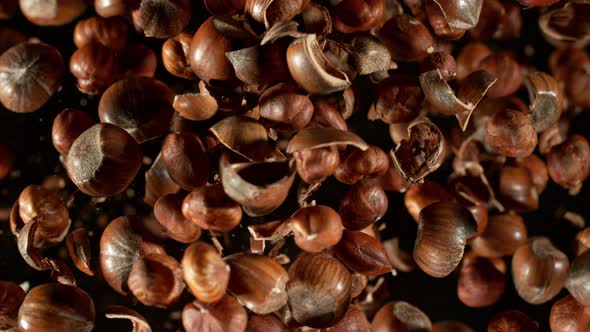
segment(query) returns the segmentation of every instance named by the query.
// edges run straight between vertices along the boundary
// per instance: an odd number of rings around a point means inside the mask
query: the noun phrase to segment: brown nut
[[[295,242],[298,247],[308,252],[318,252],[331,247],[340,241],[343,230],[342,221],[339,214],[328,206],[319,205],[300,208],[289,220],[289,225],[294,235]]]
[[[590,281],[590,251],[587,251],[574,259],[571,264],[568,273],[565,286],[573,297],[581,304],[585,306],[590,306],[590,291],[587,286]]]
[[[18,311],[25,297],[25,292],[19,285],[11,281],[0,281],[0,329],[9,329],[14,328],[17,324]]]
[[[389,169],[389,159],[383,150],[377,146],[369,145],[369,148],[364,151],[357,149],[351,149],[341,163],[334,173],[334,176],[341,182],[348,184],[354,184],[364,179],[372,179],[382,175]]]
[[[226,232],[231,230],[239,224],[242,218],[242,211],[241,206],[226,195],[220,183],[215,185],[202,186],[193,190],[190,194],[185,197],[182,207],[182,212],[185,217],[202,229],[210,229],[214,231]]]
[[[419,267],[428,274],[434,277],[440,278],[449,275],[459,264],[463,256],[464,250],[467,240],[474,235],[477,229],[477,224],[473,216],[470,211],[456,203],[452,202],[436,202],[422,209],[420,216],[418,231],[414,248],[413,257]]]
[[[48,44],[27,42],[18,44],[4,52],[0,57],[0,102],[10,111],[21,113],[33,112],[45,105],[61,85],[65,70],[62,56],[56,48]]]
[[[266,90],[261,96],[259,100],[259,106],[260,116],[264,123],[276,130],[282,132],[290,132],[297,131],[304,128],[311,120],[313,113],[314,107],[310,99],[305,95],[301,93],[295,88],[289,87],[288,85],[281,83]]]
[[[210,163],[204,147],[197,135],[189,132],[172,133],[167,136],[162,145],[161,154],[162,152],[162,158],[170,176],[173,180],[185,190],[189,191],[204,185],[207,181],[209,177]]]
[[[532,153],[537,145],[537,134],[528,116],[522,112],[509,109],[501,109],[496,112],[487,123],[485,130],[485,142],[491,147],[503,155],[510,157],[521,158],[526,157]]]
[[[372,277],[388,273],[392,271],[392,266],[385,248],[380,241],[373,237],[364,233],[345,230],[339,243],[333,248],[337,258],[341,261],[350,269],[358,273]]]
[[[582,331],[590,329],[590,310],[579,303],[570,294],[554,303],[551,308],[550,317],[550,327],[552,332]]]
[[[419,220],[419,215],[421,210],[425,207],[433,203],[441,201],[449,201],[453,200],[452,195],[436,182],[427,179],[422,183],[417,183],[409,187],[404,196],[404,203],[408,212],[417,223]]]
[[[64,239],[69,230],[71,222],[67,207],[58,194],[41,186],[35,185],[30,185],[21,192],[18,201],[18,205],[20,218],[26,223],[36,220],[38,224],[34,243],[36,248],[42,248],[56,245]]]
[[[164,230],[165,235],[177,241],[184,243],[191,243],[197,240],[201,235],[201,229],[182,215],[182,207],[184,196],[178,194],[172,193],[160,197],[156,202],[154,206],[154,215]]]
[[[197,300],[185,305],[182,314],[182,320],[183,326],[187,332],[199,332],[203,331],[214,332],[241,332],[245,331],[248,319],[248,315],[242,305],[230,295],[225,295],[220,301],[210,304],[202,303]]]
[[[514,254],[512,260],[512,273],[513,279],[517,292],[527,302],[533,304],[541,304],[547,302],[556,296],[561,290],[565,282],[567,271],[569,267],[569,261],[566,255],[554,246],[548,238],[542,237],[535,237],[530,239],[528,243],[520,247]]]
[[[75,140],[85,131],[96,123],[87,113],[77,109],[72,109],[68,108],[59,113],[54,119],[52,129],[52,142],[57,151],[62,155],[66,156]]]
[[[302,253],[289,268],[289,281],[287,285],[288,301],[289,307],[294,319],[300,324],[312,327],[319,328],[332,326],[344,317],[349,305],[351,297],[351,275],[346,267],[331,255],[325,252],[318,253]]]
[[[201,241],[193,243],[185,249],[182,261],[182,268],[185,282],[192,293],[199,301],[206,303],[213,303],[221,300],[225,295],[229,280],[230,274],[230,267],[213,247]]]
[[[401,14],[390,18],[381,28],[378,33],[379,38],[383,43],[390,50],[393,60],[400,61],[419,61],[426,57],[430,53],[434,52],[435,41],[431,34],[424,24],[417,19],[407,14]]]
[[[85,11],[87,7],[87,2],[84,0],[67,0],[45,1],[40,2],[36,0],[19,0],[20,9],[22,13],[28,20],[34,24],[42,26],[61,26],[73,21]]]
[[[307,149],[302,151],[298,151],[293,154],[296,162],[296,169],[298,174],[305,183],[312,184],[323,182],[328,177],[332,175],[340,163],[340,157],[338,149],[335,145],[327,147],[312,149]]]
[[[174,110],[172,105],[174,97],[174,93],[167,85],[160,81],[149,77],[129,77],[113,84],[105,91],[100,100],[99,107],[99,117],[101,122],[117,125],[125,130],[140,143],[158,137],[167,131]]]
[[[383,217],[387,211],[388,207],[388,199],[386,194],[379,184],[373,181],[363,181],[357,183],[346,193],[339,206],[339,211],[344,227],[349,230],[357,231],[363,229],[372,225]]]
[[[536,210],[539,206],[539,196],[536,188],[533,182],[531,172],[525,167],[504,166],[500,171],[499,180],[499,196],[504,206],[517,212],[522,212]]]
[[[165,254],[149,254],[138,258],[132,265],[127,282],[129,288],[136,298],[142,303],[147,306],[153,306],[165,308],[177,302],[179,299],[184,289],[182,270],[180,264],[172,257]]]
[[[538,332],[539,330],[537,323],[529,318],[527,315],[519,311],[513,310],[507,310],[509,311],[504,311],[497,314],[489,321],[488,325],[487,332],[510,332],[514,331],[523,332]]]
[[[93,126],[82,133],[73,143],[67,157],[66,167],[69,177],[82,192],[92,196],[110,196],[121,192],[126,189],[135,177],[142,163],[142,153],[135,139],[122,129],[114,125],[106,123],[101,123]]]
[[[133,23],[137,31],[142,32],[146,37],[164,39],[177,35],[187,26],[191,18],[191,0],[141,0],[139,7],[132,12]]]
[[[381,24],[385,11],[385,1],[381,0],[345,0],[338,3],[335,8],[334,15],[334,25],[337,30],[344,33],[349,33],[369,30]]]
[[[590,145],[584,137],[579,135],[572,135],[564,142],[551,148],[547,157],[547,168],[552,180],[564,188],[569,189],[571,193],[577,193],[581,188],[583,182],[588,176],[590,172]]]
[[[230,278],[228,286],[228,291],[233,295],[250,310],[258,314],[266,314],[274,312],[284,306],[287,302],[287,295],[286,286],[289,276],[283,267],[267,256],[241,253],[232,255],[225,258],[226,263],[230,266]]]
[[[92,17],[90,18],[78,21],[74,30],[74,43],[77,48],[81,48],[91,43],[96,42],[115,50],[120,50],[124,48],[127,42],[128,27],[123,20],[117,17],[108,18],[96,17]]]
[[[48,283],[35,287],[28,292],[20,308],[18,318],[18,330],[23,332],[48,331],[90,331],[94,329],[95,313],[95,309],[93,301],[86,292],[77,287],[55,283]]]
[[[471,242],[472,249],[479,255],[486,257],[501,257],[507,255],[511,255],[522,245],[526,244],[527,238],[527,229],[522,218],[516,214],[508,213],[505,214],[490,216],[486,229],[480,236]]]
[[[506,283],[506,279],[505,275],[506,269],[506,265],[502,259],[494,258],[487,258],[478,256],[472,251],[465,256],[460,270],[460,274],[457,287],[457,294],[462,303],[470,307],[484,307],[492,305],[498,301],[504,292]]]
[[[418,308],[411,304],[403,301],[395,301],[383,305],[375,315],[371,324],[371,332],[378,332],[405,331],[426,332],[431,331],[433,325],[427,315]]]
[[[191,80],[195,80],[197,77],[191,68],[188,58],[189,50],[192,38],[192,35],[187,32],[182,32],[179,34],[167,40],[162,47],[162,61],[167,71],[175,76]]]
[[[77,87],[83,93],[92,95],[101,93],[109,87],[121,74],[121,70],[117,61],[114,50],[96,42],[91,42],[80,48],[73,53],[70,62],[70,71],[73,76],[77,78]]]
[[[450,39],[459,39],[466,31],[475,27],[479,21],[484,1],[485,0],[475,0],[465,3],[461,0],[436,0],[425,2],[425,9],[429,22],[438,37]]]

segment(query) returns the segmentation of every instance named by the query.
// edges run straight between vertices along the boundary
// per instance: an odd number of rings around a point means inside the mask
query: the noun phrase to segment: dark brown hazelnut
[[[394,16],[387,21],[379,31],[379,37],[383,44],[387,46],[391,53],[393,60],[400,61],[419,61],[423,59],[429,54],[434,52],[435,41],[431,34],[424,24],[417,19],[407,14]]]
[[[289,281],[287,285],[288,301],[290,310],[293,317],[300,324],[316,328],[329,327],[333,325],[343,318],[349,305],[351,297],[351,275],[347,268],[334,257],[326,252],[301,254],[289,268]]]
[[[92,17],[90,18],[78,21],[74,30],[74,43],[77,48],[81,48],[91,43],[98,43],[115,50],[120,50],[124,48],[127,42],[128,27],[123,20],[117,17],[106,18],[98,17]]]
[[[20,308],[18,318],[18,330],[23,332],[50,331],[90,331],[94,329],[95,313],[95,309],[93,301],[87,293],[78,287],[56,283],[48,283],[35,287],[28,292]]]
[[[287,295],[286,286],[289,276],[283,267],[269,257],[260,255],[243,253],[229,256],[224,259],[230,268],[230,278],[228,286],[228,291],[238,299],[242,304],[255,313],[260,314],[267,314],[276,311],[282,307],[287,303]]]
[[[572,262],[569,269],[566,281],[565,286],[573,297],[581,304],[585,306],[590,306],[590,290],[588,287],[590,280],[590,251],[587,251],[576,257]]]
[[[171,178],[185,190],[189,191],[201,186],[207,182],[209,175],[210,163],[204,147],[197,135],[188,132],[182,133],[172,133],[167,136],[163,143],[161,153],[165,165]]]
[[[137,8],[139,5],[140,0],[94,0],[95,10],[97,14],[103,17],[125,16],[127,14],[131,12],[131,10]]]
[[[294,152],[294,156],[296,163],[296,170],[302,180],[309,184],[319,183],[323,181],[328,177],[332,175],[340,163],[340,158],[338,148],[335,146],[312,149],[308,149],[301,151]]]
[[[66,156],[75,140],[85,131],[96,123],[87,113],[77,109],[72,109],[68,108],[59,113],[54,119],[52,129],[52,142],[57,151],[62,155]]]
[[[488,325],[487,332],[538,332],[539,330],[538,324],[534,321],[530,319],[527,315],[519,311],[513,310],[507,310],[509,311],[504,311],[497,314],[489,321]]]
[[[349,129],[345,119],[335,106],[328,101],[323,99],[314,101],[314,112],[311,120],[308,126],[309,128],[318,127],[325,127],[334,128],[345,131]]]
[[[437,202],[429,205],[421,210],[420,214],[418,231],[414,248],[413,257],[419,267],[428,274],[434,277],[440,278],[449,275],[459,264],[463,256],[464,250],[467,240],[473,236],[477,230],[477,224],[473,216],[469,210],[454,202]]]
[[[182,207],[184,196],[177,194],[168,194],[159,198],[154,205],[154,214],[159,223],[164,229],[165,235],[177,241],[184,243],[191,243],[197,240],[201,234],[201,229],[189,220],[184,217],[182,213]]]
[[[462,80],[470,74],[480,69],[480,63],[492,53],[489,47],[483,43],[479,42],[472,42],[465,45],[459,54],[456,60],[457,66],[457,79]]]
[[[202,229],[209,229],[215,231],[226,232],[231,230],[239,224],[242,218],[242,210],[240,205],[227,196],[220,184],[212,185],[202,186],[193,190],[190,194],[185,197],[182,207],[182,212],[185,217]]]
[[[339,214],[330,207],[322,205],[316,205],[300,208],[289,220],[289,226],[293,232],[296,245],[300,248],[308,252],[318,252],[331,247],[340,241],[343,230],[342,221]]]
[[[206,303],[213,303],[219,301],[225,296],[230,276],[230,269],[228,264],[224,261],[216,250],[211,246],[201,241],[193,243],[185,249],[182,260],[182,268],[185,282],[192,293],[199,301]]]
[[[191,42],[188,56],[191,67],[194,73],[201,79],[208,83],[219,81],[226,81],[235,80],[235,73],[232,65],[228,58],[225,56],[226,52],[244,48],[251,45],[249,41],[252,37],[238,22],[230,18],[224,17],[210,17],[202,24],[195,34]]]
[[[389,169],[389,159],[383,150],[376,146],[370,145],[368,149],[364,151],[359,149],[351,148],[334,173],[334,176],[341,182],[348,184],[354,184],[364,179],[372,179],[382,175]]]
[[[506,270],[506,266],[503,260],[498,258],[488,258],[477,256],[473,251],[466,254],[461,266],[460,271],[457,288],[457,294],[462,303],[470,307],[484,307],[492,305],[498,301],[504,292],[506,283],[506,279],[505,274]]]
[[[158,61],[155,52],[150,48],[142,43],[136,42],[121,50],[119,54],[119,60],[120,66],[125,74],[128,76],[137,76],[154,77]]]
[[[15,327],[17,324],[18,311],[25,297],[25,292],[19,285],[11,281],[0,281],[0,329],[8,330]]]
[[[453,196],[440,185],[430,180],[426,179],[423,183],[418,183],[409,187],[404,196],[404,203],[408,212],[417,223],[419,220],[419,215],[421,210],[425,207],[433,203],[441,201],[449,201],[453,200]]]
[[[539,196],[536,188],[532,180],[531,172],[525,167],[504,166],[501,170],[499,176],[499,196],[504,206],[517,212],[522,212],[536,210],[539,206]]]
[[[40,2],[36,0],[19,0],[20,9],[22,13],[28,20],[34,24],[42,26],[61,26],[73,21],[85,11],[87,7],[87,1],[83,0],[66,0],[44,1]]]
[[[100,100],[99,107],[99,117],[101,122],[117,125],[125,130],[140,143],[157,137],[165,133],[168,128],[174,110],[172,105],[174,97],[174,93],[167,85],[156,79],[145,77],[130,77],[113,84],[106,90]]]
[[[127,281],[133,265],[138,258],[142,255],[157,254],[165,254],[164,250],[144,227],[140,219],[132,217],[119,217],[110,222],[103,232],[100,241],[100,254],[99,258],[102,274],[105,280],[114,290],[123,295],[127,295]]]
[[[587,227],[577,233],[574,241],[574,245],[573,247],[575,255],[578,256],[582,254],[590,249],[590,227]]]
[[[139,7],[132,12],[133,23],[137,31],[142,32],[146,37],[163,39],[175,36],[181,32],[188,24],[191,18],[191,0],[141,0]]]
[[[496,112],[487,123],[485,130],[485,142],[491,147],[503,155],[509,157],[522,158],[531,154],[537,145],[537,134],[528,116],[524,113],[519,111],[508,109],[501,109]]]
[[[113,49],[95,42],[91,42],[80,48],[73,53],[70,62],[70,70],[73,76],[77,78],[77,86],[80,91],[86,94],[99,94],[110,86],[120,75],[121,71]]]
[[[427,315],[414,305],[403,301],[395,301],[383,305],[375,315],[371,324],[371,332],[378,332],[410,331],[414,332],[429,332],[432,328],[432,324]]]
[[[457,74],[457,65],[453,56],[447,53],[438,51],[430,54],[421,62],[420,70],[422,74],[423,73],[429,71],[438,69],[440,72],[444,80],[449,81],[455,78]]]
[[[213,332],[243,332],[246,328],[248,320],[248,316],[245,309],[236,299],[229,295],[225,295],[220,301],[210,304],[203,303],[197,300],[185,305],[182,314],[182,320],[183,326],[187,332],[200,332],[204,331]]]
[[[334,248],[335,253],[337,258],[345,264],[350,270],[372,277],[388,273],[392,271],[392,266],[388,256],[386,250],[379,240],[369,235],[360,232],[356,232],[345,230],[340,241]]]
[[[547,185],[549,178],[547,167],[545,163],[542,159],[537,156],[533,154],[527,157],[516,160],[516,164],[521,167],[528,169],[533,184],[536,190],[539,195],[544,191]]]
[[[527,229],[522,218],[519,215],[510,213],[500,215],[490,216],[486,229],[482,234],[471,242],[472,249],[479,255],[486,257],[500,257],[513,254],[520,246],[526,244],[527,238]]]
[[[357,183],[346,193],[339,206],[339,211],[344,227],[350,230],[357,231],[365,228],[373,224],[382,218],[388,210],[388,199],[386,193],[376,181],[362,181]]]
[[[65,71],[63,59],[59,51],[51,45],[40,43],[21,43],[5,51],[0,57],[0,102],[8,109],[14,112],[21,113],[33,112],[45,105],[61,85]]]
[[[516,38],[521,35],[522,21],[521,8],[515,3],[498,0],[489,0],[482,3],[482,9],[478,23],[474,28],[469,30],[469,34],[473,39],[480,40],[490,40],[488,39],[501,40]]]
[[[481,61],[479,69],[486,71],[497,77],[498,81],[488,89],[487,95],[491,97],[502,97],[511,95],[516,92],[523,83],[524,79],[521,67],[511,55],[507,53],[497,53],[490,55]]]
[[[234,14],[244,8],[246,0],[204,0],[204,5],[208,12],[215,16],[226,15]]]
[[[356,305],[350,305],[343,318],[335,325],[331,327],[325,329],[321,329],[320,332],[370,332],[370,325],[364,312],[359,309]]]
[[[375,101],[369,111],[368,118],[370,120],[379,119],[386,123],[391,124],[406,123],[415,119],[421,110],[424,99],[424,95],[418,80],[414,77],[407,75],[399,74],[395,74],[379,82],[377,87]]]
[[[38,248],[53,246],[61,242],[65,237],[69,230],[71,222],[67,208],[65,204],[57,193],[46,189],[37,185],[30,185],[21,192],[18,202],[20,218],[26,223],[36,220],[38,224],[35,237],[35,247]]]
[[[184,289],[183,276],[181,266],[173,257],[163,254],[150,254],[141,257],[134,262],[129,274],[127,283],[130,290],[140,302],[147,306],[153,306],[165,308],[177,302],[179,299]]]
[[[381,24],[385,10],[385,1],[381,0],[345,0],[338,3],[335,8],[334,17],[334,27],[341,32],[348,33],[369,30]]]
[[[566,255],[558,249],[554,247],[550,240],[544,237],[536,237],[530,239],[528,243],[515,251],[512,260],[512,273],[514,284],[519,295],[527,302],[533,304],[542,304],[554,298],[561,290],[565,282],[567,271],[569,267],[569,261]]]
[[[551,148],[547,156],[547,168],[551,179],[564,188],[569,189],[571,193],[577,193],[581,188],[584,181],[588,176],[590,172],[590,146],[587,140],[582,136],[576,134],[571,136],[564,142]]]
[[[297,91],[297,89],[281,83],[266,90],[261,96],[259,102],[259,107],[260,115],[264,123],[266,122],[272,128],[278,131],[287,132],[293,132],[304,128],[310,121],[313,115],[314,107],[310,99],[305,95]]]
[[[189,55],[189,50],[192,38],[191,34],[187,32],[183,32],[167,40],[162,47],[162,61],[167,71],[173,75],[182,78],[193,80],[197,78],[191,67],[188,59]]]
[[[289,330],[283,323],[280,318],[273,314],[268,314],[264,315],[250,315],[248,318],[248,324],[246,328],[245,332],[257,332],[261,331],[284,332],[288,332]]]
[[[552,332],[584,331],[590,329],[590,310],[579,303],[570,294],[554,303],[551,308],[550,317],[550,327]]]
[[[142,153],[135,139],[122,129],[114,125],[106,123],[101,123],[93,126],[82,133],[73,143],[67,156],[66,168],[70,178],[81,191],[92,196],[110,196],[121,192],[126,189],[135,177],[142,163]]]

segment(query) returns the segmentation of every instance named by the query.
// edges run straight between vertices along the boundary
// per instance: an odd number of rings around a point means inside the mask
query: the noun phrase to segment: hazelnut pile
[[[590,154],[584,112],[590,104],[590,0],[0,0],[0,248],[7,258],[0,257],[0,332],[91,331],[283,332],[471,332],[590,332],[590,227],[586,227]],[[576,205],[551,202],[556,197]]]

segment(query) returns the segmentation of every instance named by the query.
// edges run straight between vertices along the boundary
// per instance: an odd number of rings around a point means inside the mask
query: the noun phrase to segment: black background
[[[54,117],[62,110],[69,107],[82,109],[96,118],[99,96],[85,96],[77,91],[74,78],[67,74],[62,89],[40,110],[30,114],[18,114],[10,112],[0,106],[0,143],[5,144],[14,155],[13,174],[0,182],[0,208],[9,208],[26,185],[41,183],[45,176],[55,174],[67,177],[51,142],[51,128]],[[507,282],[507,289],[499,302],[491,307],[480,309],[467,308],[456,297],[457,274],[441,279],[431,278],[418,269],[410,273],[387,277],[391,292],[391,299],[408,301],[420,307],[434,322],[449,319],[466,322],[477,331],[485,331],[489,319],[497,312],[507,309],[521,310],[539,322],[542,331],[548,331],[549,310],[553,302],[566,294],[565,290],[552,301],[540,306],[529,305],[517,296],[511,281]],[[554,244],[572,258],[571,242],[577,230],[561,217],[564,211],[577,212],[587,219],[590,217],[590,186],[585,186],[579,195],[573,197],[552,182],[541,196],[540,210],[524,215],[531,236],[541,235],[550,237]],[[143,173],[150,166],[144,164],[130,190],[98,204],[79,192],[70,182],[63,191],[64,196],[74,196],[74,203],[70,211],[74,228],[82,225],[94,231],[92,239],[94,256],[93,265],[97,271],[98,242],[103,226],[97,226],[97,217],[101,214],[111,220],[120,215],[137,213],[146,216],[151,209],[142,202],[143,192]],[[170,331],[181,330],[180,313],[183,305],[192,300],[186,291],[180,302],[167,310],[146,307],[129,297],[125,298],[112,291],[97,272],[96,277],[89,277],[75,270],[79,286],[91,294],[96,304],[97,318],[96,331],[123,331],[128,329],[128,323],[109,321],[103,315],[104,306],[111,304],[121,304],[131,306],[147,318],[155,331]],[[534,55],[520,58],[526,65],[547,71],[546,62],[552,48],[541,37],[536,21],[539,14],[538,9],[524,9],[522,39],[490,44],[495,49],[509,49],[523,55],[525,47],[533,47]],[[7,221],[0,224],[0,279],[20,282],[29,281],[32,286],[50,281],[48,273],[34,271],[24,263],[17,250],[14,236],[10,232]],[[61,27],[40,27],[32,25],[21,16],[9,21],[1,21],[0,25],[13,27],[22,31],[29,37],[36,37],[59,48],[68,66],[69,58],[75,49],[72,39],[74,23]],[[407,213],[403,204],[403,194],[389,193],[389,211],[382,221],[387,224],[383,238],[399,237],[402,247],[410,252],[415,238],[416,224]],[[371,94],[371,87],[365,79],[361,79],[362,110],[349,120],[349,125],[368,142],[389,150],[392,146],[386,126],[380,123],[370,123],[365,120],[366,106]],[[314,197],[320,203],[336,207],[347,188],[331,179]],[[164,70],[159,58],[157,77],[170,85],[177,92],[194,90],[196,83],[174,78]],[[244,228],[232,233],[230,245],[226,246],[229,253],[246,249],[248,244]],[[582,112],[572,123],[571,132],[579,133],[589,138],[590,115]],[[292,194],[287,204],[271,215],[257,220],[245,220],[244,223],[258,222],[288,216],[294,209],[294,198]],[[207,15],[200,1],[194,1],[194,14],[189,28],[195,30]],[[158,139],[142,145],[146,156],[155,157],[162,142]],[[167,239],[166,244],[170,254],[180,258],[184,247]],[[442,184],[451,167],[446,164],[430,177]],[[146,40],[147,44],[160,56],[162,40]],[[63,246],[51,250],[46,255],[64,255]],[[90,9],[83,17],[95,15]]]

